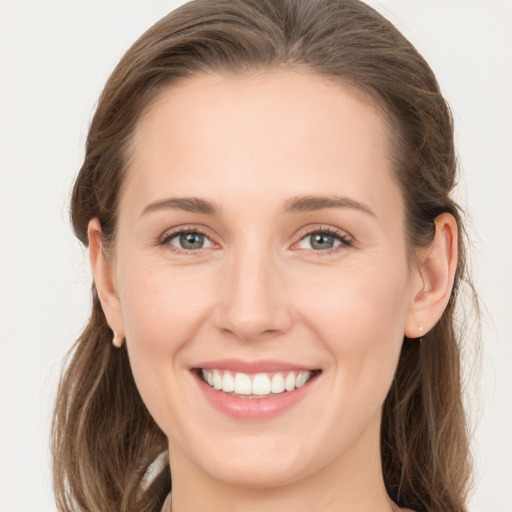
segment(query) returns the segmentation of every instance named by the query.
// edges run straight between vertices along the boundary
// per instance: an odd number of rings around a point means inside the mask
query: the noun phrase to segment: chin
[[[211,478],[229,485],[251,489],[271,489],[289,485],[306,478],[321,468],[329,458],[329,454],[322,453],[321,446],[315,449],[315,443],[309,438],[298,438],[291,431],[285,436],[281,435],[271,436],[257,433],[235,437],[227,437],[223,440],[217,437],[217,442],[213,443],[211,438],[205,440],[201,443],[194,444],[195,465]]]
[[[214,472],[212,475],[215,479],[222,481],[229,485],[251,489],[268,489],[283,487],[293,483],[307,476],[306,472],[297,464],[290,464],[280,460],[275,460],[276,456],[267,458],[267,460],[256,463],[236,461],[225,463],[215,465]]]

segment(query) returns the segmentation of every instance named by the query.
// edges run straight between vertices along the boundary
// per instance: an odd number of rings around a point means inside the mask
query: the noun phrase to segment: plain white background
[[[0,512],[55,511],[51,490],[48,442],[51,411],[61,359],[83,326],[88,315],[90,278],[86,255],[72,236],[67,213],[70,188],[81,163],[85,138],[94,106],[106,78],[128,46],[150,25],[181,2],[168,0],[87,0],[0,0]],[[473,418],[478,421],[474,442],[476,464],[475,485],[470,508],[472,512],[512,512],[512,349],[510,329],[512,314],[512,120],[512,0],[375,0],[370,3],[399,26],[431,64],[454,113],[462,176],[456,195],[472,216],[473,264],[477,285],[486,308],[483,326],[483,353],[478,392],[468,396]]]

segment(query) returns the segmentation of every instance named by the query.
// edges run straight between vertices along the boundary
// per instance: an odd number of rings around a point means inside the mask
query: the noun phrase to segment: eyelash
[[[295,245],[308,237],[318,234],[326,234],[340,241],[340,244],[329,249],[312,251],[317,256],[332,254],[340,250],[355,246],[352,238],[345,233],[330,227],[320,227],[302,233],[298,241],[293,244]],[[157,243],[157,245],[166,246],[173,252],[180,254],[192,254],[197,255],[200,251],[200,249],[193,250],[177,248],[169,245],[169,241],[178,236],[189,234],[200,234],[209,240],[213,243],[207,233],[199,227],[189,227],[164,234]]]

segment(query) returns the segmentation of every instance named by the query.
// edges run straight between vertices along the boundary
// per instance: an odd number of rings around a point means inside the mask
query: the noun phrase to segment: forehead
[[[276,71],[263,74],[242,75],[208,74],[186,79],[162,92],[139,120],[130,150],[126,187],[135,189],[138,196],[157,196],[170,190],[175,195],[197,195],[218,192],[220,201],[246,194],[254,199],[260,191],[267,202],[284,194],[299,195],[305,192],[323,194],[337,192],[371,201],[387,186],[393,186],[388,130],[384,117],[363,95],[349,88],[314,75],[292,71]]]

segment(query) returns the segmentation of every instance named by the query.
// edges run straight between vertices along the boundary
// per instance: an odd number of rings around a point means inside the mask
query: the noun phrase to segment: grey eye
[[[322,250],[333,248],[335,244],[335,238],[331,235],[326,234],[322,233],[319,233],[310,235],[310,244],[313,249]]]
[[[197,250],[212,246],[212,242],[210,241],[208,237],[199,232],[193,231],[187,232],[179,232],[174,234],[169,237],[166,243],[170,245],[179,249],[188,250]]]
[[[309,233],[300,240],[298,248],[319,251],[328,250],[343,245],[349,246],[350,242],[341,235],[331,234],[328,232],[319,231],[317,232]]]
[[[179,239],[181,247],[188,250],[199,249],[203,247],[204,241],[204,235],[197,233],[186,233],[180,235]]]

